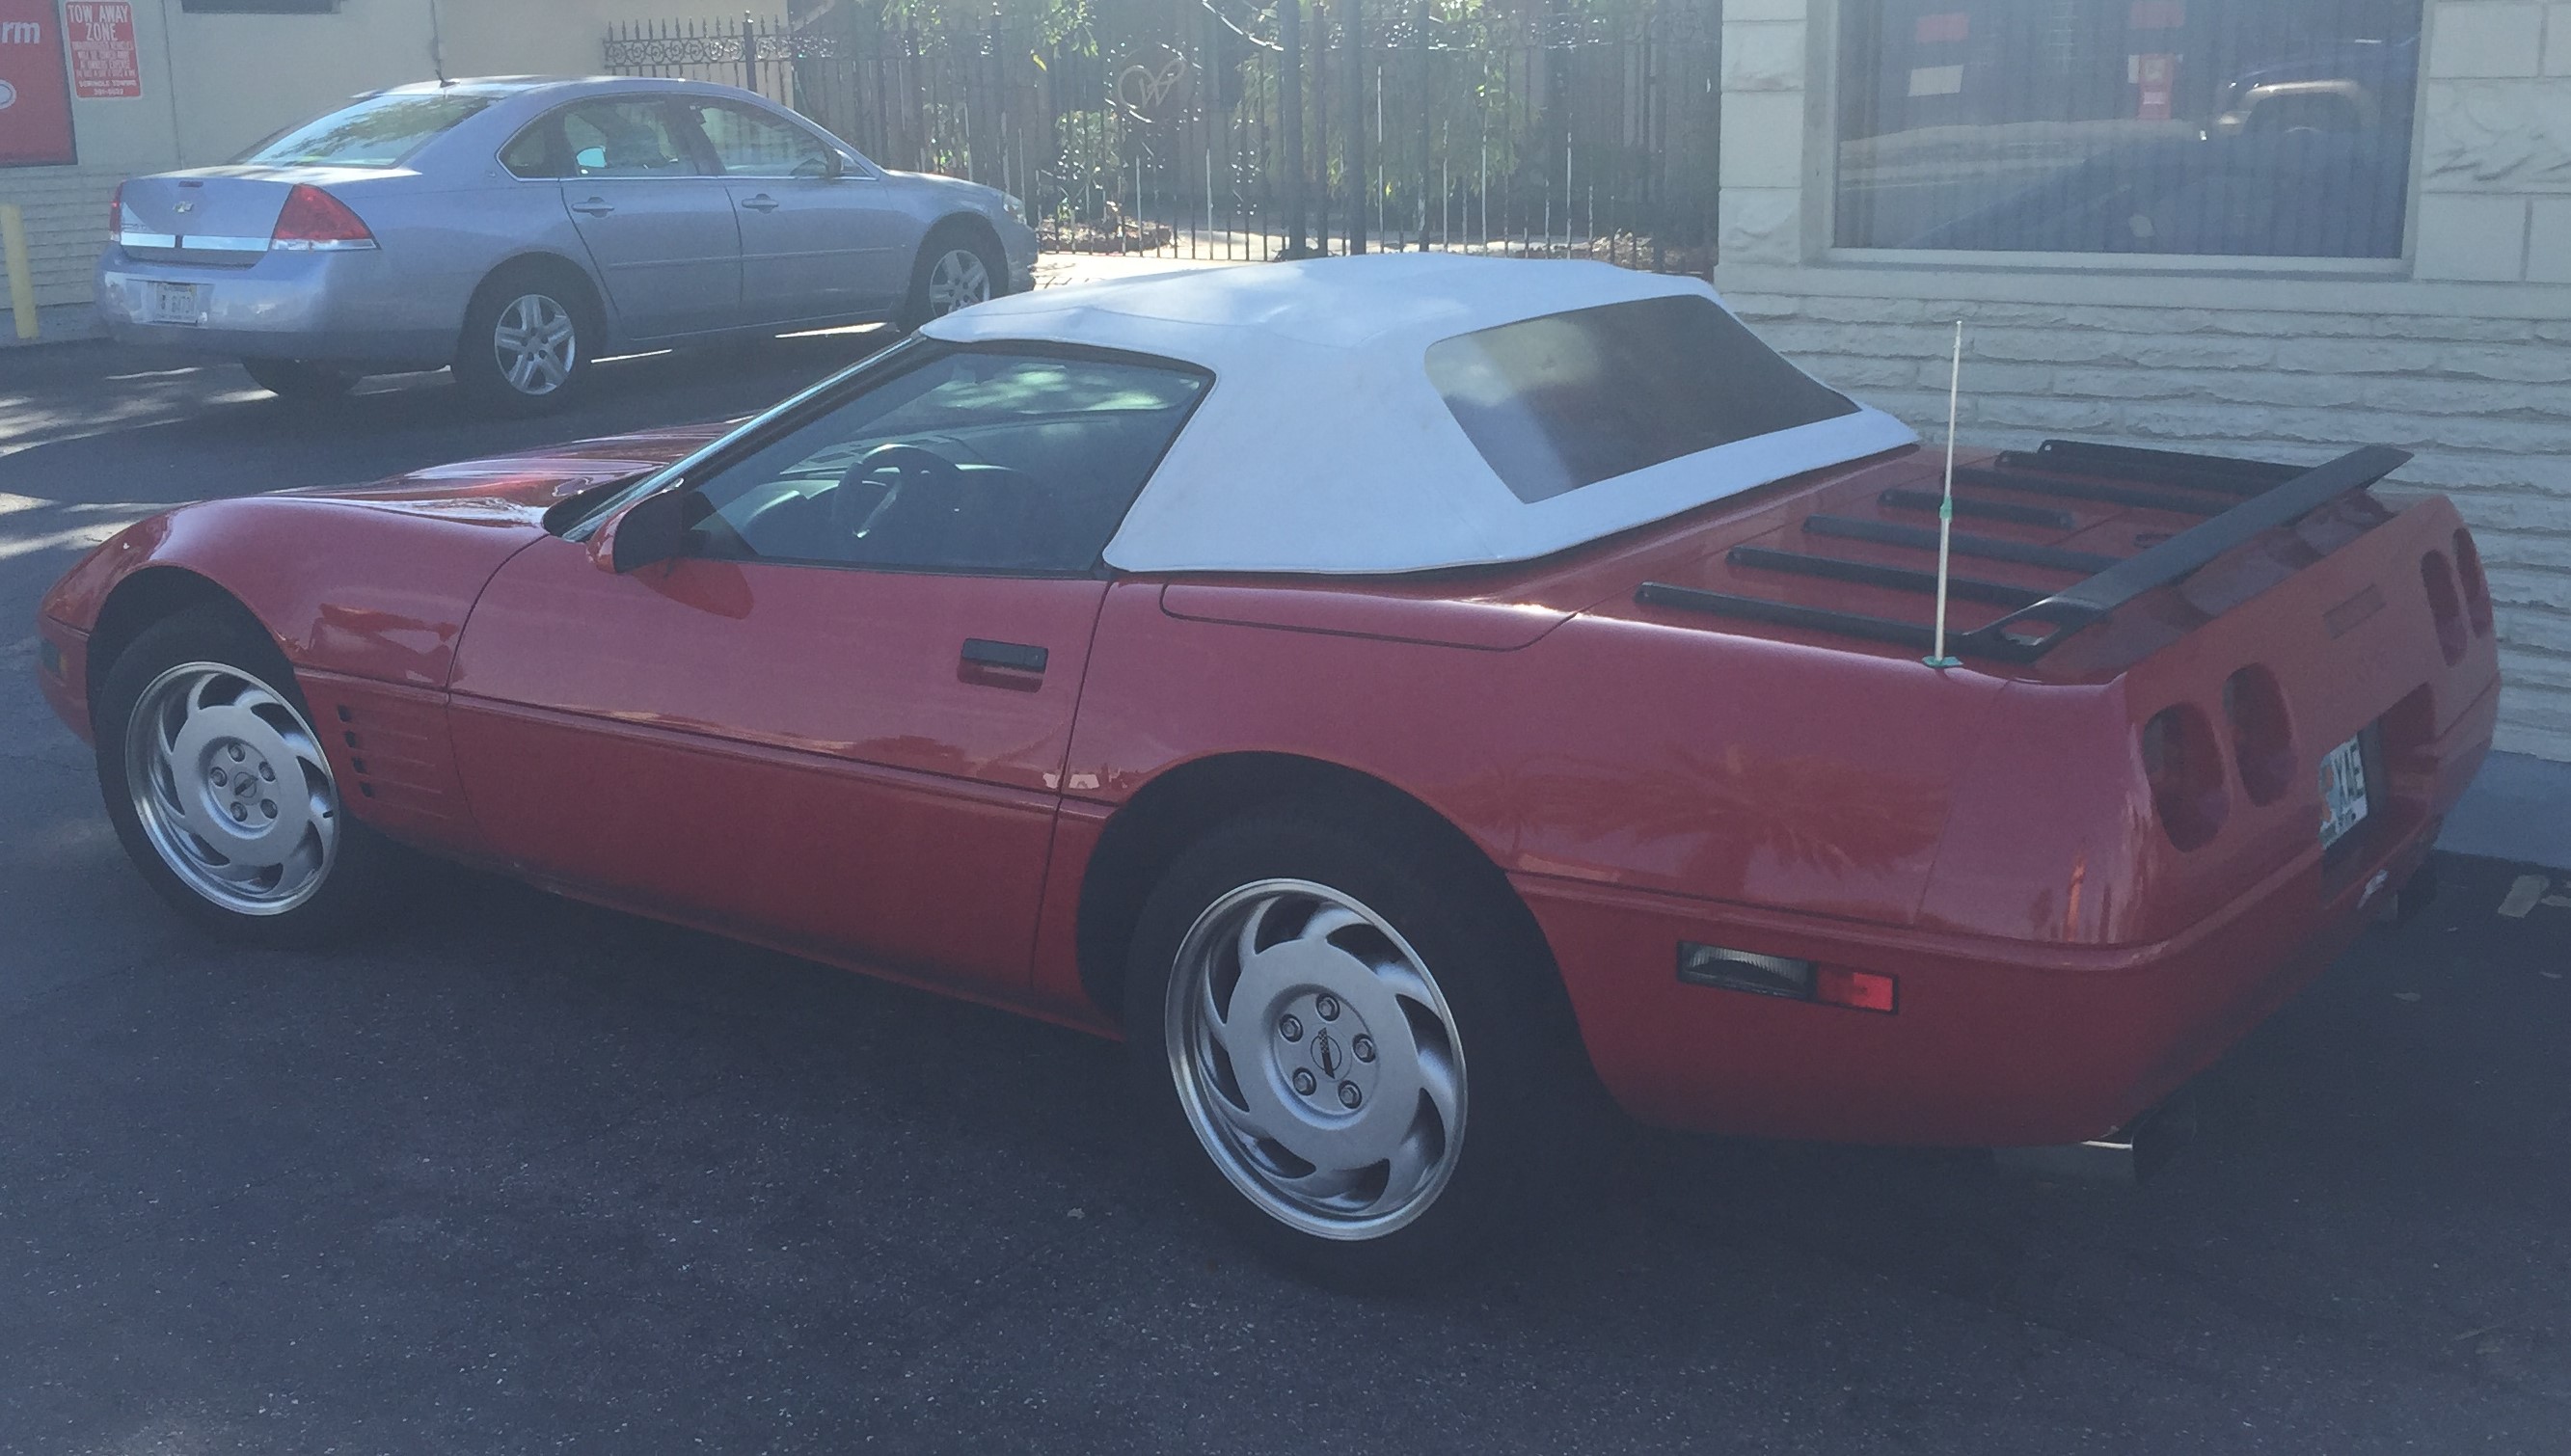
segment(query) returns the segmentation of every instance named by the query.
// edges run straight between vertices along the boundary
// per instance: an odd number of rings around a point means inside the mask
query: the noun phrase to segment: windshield
[[[394,168],[419,147],[492,104],[490,97],[443,92],[394,94],[371,97],[275,137],[242,159],[243,163],[281,166],[307,165],[370,168]]]

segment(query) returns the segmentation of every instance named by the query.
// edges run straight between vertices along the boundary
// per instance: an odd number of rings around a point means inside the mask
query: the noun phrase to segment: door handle
[[[969,638],[963,644],[960,655],[961,663],[968,668],[999,669],[1040,676],[1046,670],[1049,654],[1045,647]]]
[[[584,202],[570,205],[572,211],[595,217],[602,217],[615,212],[615,207],[601,198],[594,197]]]
[[[782,204],[764,193],[740,202],[739,206],[746,209],[769,213],[777,210]]]

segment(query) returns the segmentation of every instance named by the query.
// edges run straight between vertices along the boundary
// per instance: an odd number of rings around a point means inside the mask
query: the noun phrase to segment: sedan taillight
[[[276,222],[270,241],[270,248],[294,250],[332,250],[375,247],[377,243],[363,222],[342,202],[318,188],[308,185],[294,185]]]
[[[111,198],[108,216],[109,223],[108,236],[111,243],[121,240],[123,232],[122,197],[123,185],[119,184]]]

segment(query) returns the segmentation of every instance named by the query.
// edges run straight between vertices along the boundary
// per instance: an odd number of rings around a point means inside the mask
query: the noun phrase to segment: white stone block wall
[[[38,306],[86,302],[91,298],[92,269],[107,240],[107,206],[124,173],[59,166],[0,171],[0,200],[21,207],[28,237],[31,272]]]
[[[2499,746],[2571,761],[2571,4],[2489,0],[2430,0],[2413,258],[2399,273],[2323,276],[2119,266],[2113,258],[2078,267],[1887,265],[1833,259],[1816,226],[1830,182],[1819,90],[1827,84],[1828,0],[1727,0],[1721,287],[1763,335],[1830,380],[1935,432],[1941,431],[1952,319],[1966,319],[1970,337],[1962,434],[1967,443],[2022,447],[2050,434],[2314,463],[2357,443],[2389,443],[2417,454],[2398,482],[2451,494],[2477,535],[2498,609],[2504,677]]]

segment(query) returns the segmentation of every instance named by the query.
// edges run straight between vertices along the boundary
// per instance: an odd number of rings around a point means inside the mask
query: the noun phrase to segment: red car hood
[[[587,440],[520,453],[439,465],[363,485],[277,492],[283,496],[332,500],[484,524],[536,524],[544,511],[569,495],[666,467],[734,428],[738,420],[683,426]]]

